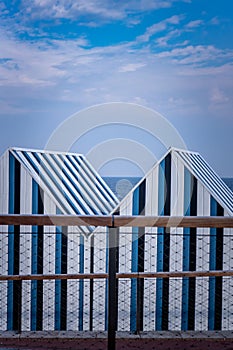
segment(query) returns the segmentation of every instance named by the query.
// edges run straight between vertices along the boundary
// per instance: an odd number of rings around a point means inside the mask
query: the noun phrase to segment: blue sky
[[[9,146],[36,148],[44,148],[52,132],[71,115],[92,105],[111,102],[125,102],[136,103],[155,110],[167,118],[181,135],[189,149],[200,152],[204,157],[221,176],[233,177],[232,151],[233,147],[233,19],[233,2],[229,0],[140,0],[123,1],[103,0],[82,0],[78,1],[64,0],[14,0],[0,2],[0,122],[0,154]],[[159,157],[161,152],[158,142],[139,130],[122,126],[93,131],[75,143],[71,150],[86,153],[97,143],[110,138],[127,138],[139,141]],[[139,175],[137,167],[124,161],[116,160],[101,169],[102,175]]]

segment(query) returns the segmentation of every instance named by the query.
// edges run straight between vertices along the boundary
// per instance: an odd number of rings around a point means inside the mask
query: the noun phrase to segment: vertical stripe
[[[0,199],[1,197],[0,204],[0,210],[1,214],[5,214],[9,213],[9,170],[9,153],[7,150],[4,155],[0,159]],[[5,233],[0,235],[0,275],[8,275],[8,243],[9,239],[8,228],[10,231],[10,225],[9,228],[5,225],[0,225],[0,230]],[[1,282],[0,287],[0,299],[2,304],[1,309],[1,313],[0,324],[1,330],[7,330],[7,315],[8,305],[7,301],[8,295],[7,290],[9,285],[7,281]]]
[[[143,319],[144,299],[144,279],[137,279],[137,331],[143,331]],[[145,245],[145,228],[138,228],[138,272],[144,272],[144,267]],[[145,215],[145,205],[146,197],[145,199],[146,191],[146,180],[145,180],[140,184],[139,189],[139,210],[138,215]]]
[[[214,325],[215,321],[215,278],[210,276],[209,281],[209,307],[208,324],[208,328],[209,330],[213,330],[215,329]],[[210,270],[215,270],[216,266],[216,229],[214,228],[210,228],[210,263],[209,261],[210,266]],[[210,215],[212,216],[216,216],[217,214],[217,203],[211,195],[210,204]]]
[[[165,186],[164,190],[165,192],[164,196],[165,200],[164,207],[164,215],[169,216],[170,216],[171,198],[171,154],[168,154],[165,159]],[[169,279],[163,279],[163,296],[162,319],[162,330],[167,330],[168,328],[169,301]],[[163,263],[163,271],[169,271],[170,249],[170,229],[168,228],[164,228],[164,240]]]
[[[94,281],[90,279],[90,311],[89,326],[89,330],[92,331],[93,331],[93,309],[94,291]],[[91,238],[90,251],[90,273],[94,273],[94,236],[93,234]]]
[[[60,319],[61,317],[60,324],[60,329],[62,330],[66,330],[67,320],[67,280],[61,280],[61,312]],[[62,248],[61,255],[61,274],[67,274],[67,227],[62,227],[62,233],[61,250]]]
[[[130,326],[131,296],[131,279],[126,281],[119,281],[119,314],[118,331],[130,331]],[[121,263],[119,267],[119,272],[124,272],[131,271],[132,261],[132,227],[126,227],[124,228],[120,228],[120,241],[119,252]],[[120,215],[132,215],[132,204],[133,192],[131,192],[125,199],[124,205],[120,209]]]
[[[158,192],[158,215],[164,215],[164,207],[165,197],[164,199],[165,194],[164,190],[165,186],[165,160],[164,160],[160,163],[159,167]],[[157,279],[156,288],[156,330],[162,330],[162,308],[163,286],[163,279],[159,278]],[[164,236],[164,228],[160,227],[158,228],[157,245],[157,272],[162,272],[163,270],[163,258]]]
[[[83,317],[84,309],[83,311],[84,305],[84,282],[85,281],[81,280],[79,282],[79,330],[82,331],[83,329]],[[80,236],[80,262],[79,271],[80,273],[84,273],[84,238],[82,234]]]
[[[196,278],[196,294],[195,317],[195,331],[208,330],[208,314],[209,292],[209,278]],[[198,271],[209,270],[210,268],[209,264],[210,260],[210,228],[197,228],[197,231],[196,268]],[[199,182],[197,184],[197,216],[210,216],[210,195],[206,188]]]
[[[22,281],[14,281],[13,284],[13,321],[13,329],[21,331],[21,317],[22,295]],[[20,274],[20,226],[16,226],[14,229],[14,274]],[[15,189],[14,187],[15,194],[14,213],[19,215],[20,211],[20,182],[21,184],[20,177],[20,164],[15,158]]]
[[[12,154],[10,152],[9,155],[9,214],[13,214],[14,212],[14,201],[15,195],[14,191],[15,173],[14,169],[15,167],[15,160]],[[12,276],[14,269],[14,226],[9,226],[8,243],[8,274]],[[13,330],[13,281],[9,281],[8,284],[7,305],[8,305],[7,312],[7,330]]]
[[[183,278],[182,291],[182,320],[181,324],[182,330],[194,330],[195,320],[195,278]],[[197,181],[195,177],[184,167],[184,216],[197,216]],[[196,270],[196,228],[184,228],[183,233],[183,271],[192,271]]]
[[[120,272],[119,271],[119,244],[120,240],[119,235],[119,228],[117,229],[116,244],[116,254],[115,252],[116,258],[116,273]],[[119,296],[119,281],[117,278],[116,283],[116,330],[119,330],[117,329],[118,325],[118,314]],[[119,211],[117,212],[115,212],[114,215],[118,215],[120,214]]]
[[[137,280],[135,279],[131,279],[131,296],[130,317],[130,330],[132,331],[136,331],[136,327],[137,327],[136,323],[137,309]],[[133,226],[132,231],[132,254],[131,271],[133,272],[137,272],[138,264],[138,228]],[[134,190],[133,194],[132,213],[132,215],[138,215],[139,209],[139,187],[138,187]]]
[[[105,297],[105,331],[109,330],[108,329],[108,280],[106,280]],[[106,266],[105,264],[106,273],[108,273],[109,255],[109,229],[107,226],[106,231]]]
[[[222,326],[222,286],[223,282],[222,277],[216,277],[216,283],[215,304],[215,330],[221,330]],[[216,270],[222,270],[223,268],[223,228],[217,228],[216,237]],[[224,214],[224,210],[220,205],[218,202],[217,209],[217,216],[223,216]]]
[[[171,165],[171,199],[170,216],[183,216],[183,202],[184,198],[183,193],[184,183],[183,168],[183,164],[177,156],[175,152],[171,151],[171,156],[172,160]],[[168,330],[181,330],[181,316],[182,294],[182,279],[171,279],[169,286],[169,321]],[[182,271],[182,260],[183,232],[183,228],[171,228],[170,232],[172,233],[170,237],[170,261],[169,265],[170,271]]]
[[[226,330],[233,329],[233,305],[232,301],[233,289],[233,278],[223,278],[222,281],[222,319],[221,330]],[[223,270],[233,270],[233,259],[232,255],[233,249],[232,251],[233,245],[232,247],[233,239],[233,228],[223,228],[223,237],[224,241],[223,248]],[[230,217],[229,212],[224,207],[224,217]]]
[[[67,308],[67,330],[71,330],[76,331],[78,330],[79,321],[79,282],[77,279],[76,281],[72,280],[67,280],[67,301],[68,299]],[[75,232],[74,227],[68,227],[69,232],[67,237],[68,239],[68,261],[67,272],[70,274],[79,272],[79,261],[80,257],[79,252],[80,236],[80,232]]]
[[[21,248],[20,257],[20,274],[31,274],[31,240],[32,236],[29,232],[31,228],[27,226],[22,225],[20,228],[20,250]],[[21,166],[21,171],[20,178],[21,184],[20,191],[21,195],[20,198],[20,214],[31,214],[32,183],[32,179],[29,173],[25,168]],[[30,323],[31,317],[30,318],[31,300],[31,281],[22,281],[22,331],[30,331],[31,327]]]
[[[43,328],[43,281],[37,281],[37,330],[42,330]],[[43,236],[43,228],[42,226],[38,226],[38,247],[37,273],[39,274],[43,274],[43,251],[44,253],[43,241],[44,237]],[[44,213],[43,206],[43,193],[39,186],[38,187],[38,214],[42,214]]]
[[[196,279],[195,277],[191,277],[190,279],[189,277],[189,306],[188,325],[188,329],[190,330],[194,330],[195,324],[195,313],[196,291]],[[196,228],[190,228],[190,253],[189,270],[191,271],[195,271],[196,269],[196,251],[197,245]],[[197,180],[192,175],[191,188],[191,193],[190,214],[192,216],[196,216],[197,214]]]
[[[55,281],[51,280],[43,281],[43,331],[54,330],[55,328]],[[55,274],[55,255],[56,227],[44,226],[44,243],[43,241],[44,251],[43,253],[44,257],[43,270],[43,274]],[[56,204],[52,200],[50,196],[45,191],[44,193],[43,199],[44,203],[44,212],[51,214],[56,214]],[[46,258],[49,257],[49,259]]]
[[[67,280],[56,280],[55,283],[55,330],[66,330],[67,324]],[[56,229],[56,233],[55,264],[55,274],[67,274],[67,227],[58,226]],[[56,211],[57,215],[62,214],[60,210],[57,207]]]
[[[61,269],[62,241],[62,227],[57,225],[56,229],[56,233],[55,254],[55,274],[61,274]],[[61,280],[56,280],[55,283],[55,330],[60,330],[61,328]],[[56,208],[56,213],[57,215],[61,214],[60,208]]]
[[[22,293],[22,281],[13,281],[8,283],[8,301],[7,324],[7,330],[21,330],[21,309],[22,303],[21,299]],[[9,155],[9,214],[20,214],[20,164],[14,157],[10,152]],[[19,274],[20,254],[20,226],[9,226],[8,256],[8,274]]]
[[[171,199],[171,154],[168,154],[164,160],[160,163],[159,168],[158,210],[158,215],[170,215]],[[168,330],[169,299],[169,279],[157,279],[156,290],[156,330]],[[157,271],[169,271],[170,251],[170,230],[166,228],[158,228],[157,249]]]
[[[209,330],[221,330],[222,324],[222,277],[209,277],[209,304],[208,327]],[[219,228],[210,228],[210,270],[223,270],[223,229]],[[211,216],[223,216],[224,214],[223,208],[217,203],[215,199],[211,196],[210,213]]]
[[[35,331],[36,329],[37,306],[37,281],[32,281],[31,284],[31,297],[32,295],[31,302],[31,330]],[[32,268],[31,273],[33,274],[37,274],[37,260],[38,242],[37,238],[38,234],[38,230],[37,226],[32,226],[32,262],[31,264]],[[37,214],[38,212],[38,185],[33,179],[32,181],[32,214]]]
[[[31,286],[32,299],[31,304],[31,330],[42,330],[43,326],[43,281],[32,281]],[[32,274],[43,274],[43,226],[33,226],[32,229]],[[32,214],[44,214],[43,193],[38,184],[32,179]]]
[[[130,324],[130,331],[138,331],[143,330],[143,310],[144,280],[132,279],[131,284],[131,301]],[[143,228],[134,227],[132,230],[132,261],[131,268],[132,272],[143,272],[144,269],[145,229]],[[146,184],[146,180],[144,180],[135,190],[133,194],[133,200],[132,215],[145,215],[145,206]]]
[[[182,293],[182,318],[181,329],[183,330],[187,330],[188,328],[188,293],[189,283],[188,278],[183,278]],[[185,169],[184,167],[184,215],[186,216],[190,216],[190,197],[191,181],[191,177],[189,172],[186,167]],[[190,229],[188,228],[184,228],[183,233],[184,237],[183,238],[183,271],[188,271],[189,269],[189,260],[190,256],[189,252],[190,240]]]

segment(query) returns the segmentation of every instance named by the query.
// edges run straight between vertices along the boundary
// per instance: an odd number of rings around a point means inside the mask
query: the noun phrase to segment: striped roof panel
[[[174,150],[180,157],[183,161],[184,165],[192,172],[194,176],[196,176],[198,180],[202,182],[204,186],[208,189],[211,195],[224,207],[233,215],[233,193],[230,189],[225,183],[215,172],[203,158],[199,153],[180,150]]]
[[[47,192],[64,214],[93,215],[102,215],[109,214],[118,203],[118,200],[108,186],[83,155],[72,153],[68,153],[41,151],[27,150],[14,148],[10,150],[15,157],[24,165],[34,179],[40,185],[43,190]]]

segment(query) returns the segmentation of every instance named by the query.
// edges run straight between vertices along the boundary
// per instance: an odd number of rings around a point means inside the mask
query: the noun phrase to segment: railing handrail
[[[96,215],[92,215],[88,216],[84,215],[44,215],[40,214],[34,215],[12,214],[6,215],[0,215],[0,225],[20,226],[92,226],[109,227],[108,266],[108,273],[93,273],[93,267],[91,273],[65,274],[36,274],[26,275],[20,274],[0,276],[0,281],[15,281],[7,284],[12,283],[15,291],[18,284],[16,281],[30,280],[74,280],[87,279],[91,280],[96,279],[108,279],[107,303],[108,315],[107,321],[108,327],[108,350],[115,350],[117,322],[117,300],[118,294],[117,279],[173,278],[218,277],[222,277],[233,276],[233,270],[189,271],[183,271],[141,272],[129,272],[121,273],[117,272],[117,236],[119,232],[118,227],[163,227],[174,228],[178,227],[209,228],[233,228],[233,216],[148,216]],[[140,331],[141,309],[137,298],[136,319],[136,327],[138,333]],[[16,328],[20,333],[21,329],[21,315],[17,320]],[[141,282],[137,279],[137,292],[139,295],[142,287]],[[8,231],[15,231],[17,240],[20,233],[18,229]],[[20,309],[23,301],[19,300]]]
[[[206,270],[204,271],[181,271],[159,272],[136,272],[116,273],[116,279],[135,279],[166,278],[203,277],[233,277],[233,270]],[[0,281],[19,281],[42,280],[80,280],[109,279],[109,273],[77,273],[75,274],[46,274],[14,275],[0,275]]]
[[[47,215],[39,214],[35,215],[13,214],[7,214],[5,215],[0,215],[0,225],[16,225],[45,226],[91,226],[126,227],[185,227],[208,228],[233,228],[233,217],[229,216],[155,216],[142,216],[108,215]]]

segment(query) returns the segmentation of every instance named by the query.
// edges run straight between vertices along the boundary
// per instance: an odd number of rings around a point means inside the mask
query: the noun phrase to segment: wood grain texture
[[[117,279],[126,279],[137,278],[141,279],[156,278],[172,278],[195,277],[222,277],[233,276],[233,270],[213,270],[211,271],[190,271],[156,272],[149,272],[127,273],[117,273],[116,276]],[[98,279],[108,279],[108,273],[79,273],[77,274],[61,274],[35,275],[37,274],[31,275],[0,275],[0,281],[8,281],[13,280],[17,281],[21,280],[81,280],[85,279],[89,280]]]
[[[107,215],[97,216],[91,215],[87,216],[63,215],[24,215],[18,214],[12,215],[0,215],[0,225],[16,225],[57,226],[87,226],[130,227],[198,227],[229,228],[233,228],[233,217],[225,216],[226,217],[208,216],[165,216],[121,216],[113,215],[115,216]]]

